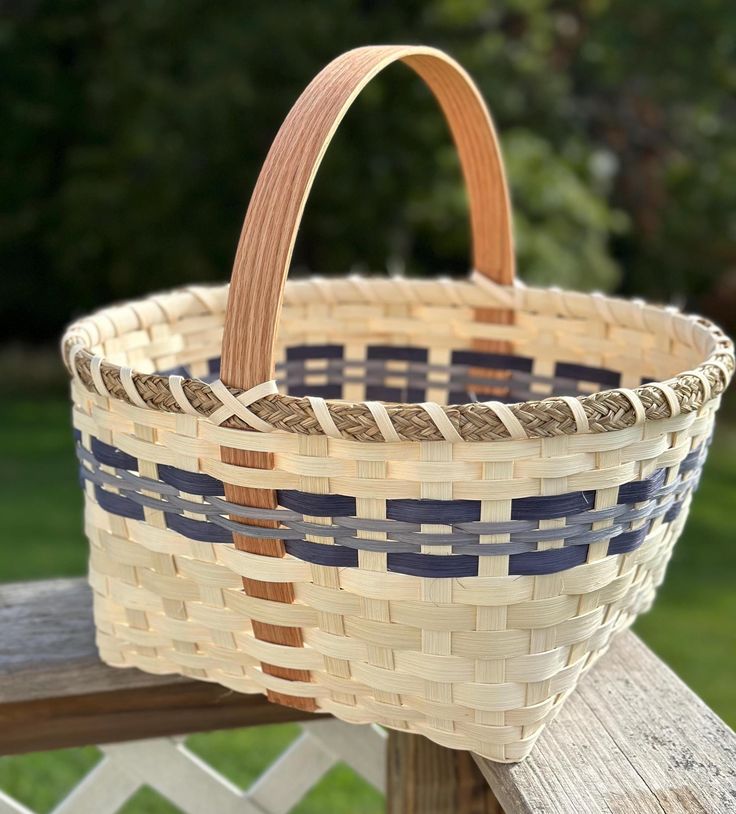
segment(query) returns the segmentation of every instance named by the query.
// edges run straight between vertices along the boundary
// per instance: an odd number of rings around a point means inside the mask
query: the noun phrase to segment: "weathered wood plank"
[[[94,627],[91,608],[91,591],[84,579],[57,579],[59,580],[0,584],[0,702],[27,701],[35,699],[100,692],[184,683],[184,678],[149,675],[137,670],[111,669],[100,661],[94,643]]]
[[[513,765],[494,764],[476,756],[476,761],[507,814],[703,814],[732,814],[736,809],[736,734],[720,719],[632,633],[624,633],[582,682],[575,695],[569,699],[555,722],[544,732],[527,762]]]
[[[449,750],[434,743],[421,736],[400,732],[390,732],[388,740],[387,767],[387,814],[503,814],[498,802],[469,753]]]
[[[0,585],[0,755],[97,743],[105,743],[235,727],[310,719],[316,716],[268,703],[263,696],[238,694],[220,686],[171,676],[153,676],[134,669],[114,669],[101,663],[95,649],[91,607],[91,593],[83,579]]]
[[[507,766],[476,760],[507,814],[608,814],[622,812],[629,814],[724,814],[736,811],[736,735],[632,634],[623,634],[606,657],[588,675],[525,763]],[[94,647],[90,592],[82,579],[0,586],[0,754],[136,739],[204,730],[315,718],[309,714],[267,703],[263,697],[235,694],[218,686],[169,676],[150,676],[136,670],[118,670],[101,665]],[[389,762],[393,778],[394,810],[433,810],[430,806],[447,805],[447,793],[433,788],[433,782],[451,763],[463,805],[477,796],[472,774],[456,767],[453,754],[417,738],[413,747]],[[402,771],[428,776],[426,782],[407,787],[400,777]]]
[[[215,685],[192,681],[98,693],[93,693],[0,704],[0,755],[95,744],[100,744],[238,727],[298,721],[315,717],[311,714],[269,703],[264,696],[239,694]]]

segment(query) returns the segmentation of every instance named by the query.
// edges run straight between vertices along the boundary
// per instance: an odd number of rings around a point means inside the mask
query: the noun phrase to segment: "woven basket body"
[[[485,271],[464,282],[342,278],[288,283],[274,348],[253,321],[261,310],[274,326],[280,302],[242,287],[242,239],[229,305],[226,288],[192,288],[113,308],[72,325],[64,340],[65,359],[73,375],[74,425],[84,491],[99,650],[106,663],[160,673],[180,673],[358,723],[375,722],[501,761],[519,761],[614,634],[648,608],[685,519],[707,448],[719,399],[733,371],[732,345],[713,325],[669,310],[597,296],[499,285]],[[239,336],[263,361],[265,375],[229,336]],[[267,383],[273,361],[279,391]]]

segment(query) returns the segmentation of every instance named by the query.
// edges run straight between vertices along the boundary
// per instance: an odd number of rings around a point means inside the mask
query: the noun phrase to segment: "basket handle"
[[[255,186],[247,212],[235,258],[224,329],[221,378],[226,384],[246,390],[274,377],[274,347],[285,282],[305,203],[321,160],[341,120],[362,88],[385,67],[399,59],[411,67],[433,91],[449,124],[459,156],[468,192],[475,269],[501,285],[514,282],[514,257],[510,205],[499,146],[490,115],[477,87],[461,66],[440,50],[415,46],[368,46],[346,52],[327,65],[309,84],[286,117],[270,149]]]

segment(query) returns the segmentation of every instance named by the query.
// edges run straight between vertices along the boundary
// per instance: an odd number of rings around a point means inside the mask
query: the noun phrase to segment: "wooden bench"
[[[216,810],[285,813],[334,762],[344,759],[378,788],[387,790],[387,810],[393,814],[613,814],[731,813],[736,812],[736,735],[632,633],[625,633],[586,678],[524,764],[498,765],[474,756],[443,749],[417,736],[391,732],[387,740],[377,728],[357,727],[267,703],[262,696],[239,695],[214,684],[108,668],[95,654],[90,592],[82,579],[0,585],[0,755],[103,743],[106,757],[56,811],[77,813],[114,811],[141,782],[158,783],[157,789],[188,811]],[[305,735],[252,788],[241,792],[198,761],[172,736],[217,729],[287,722],[302,721]],[[152,765],[157,760],[170,763],[169,770],[147,778],[142,755]],[[28,811],[0,793],[0,812]],[[182,777],[201,785],[200,798],[191,789],[181,792]],[[116,743],[145,740],[147,745],[132,751]]]

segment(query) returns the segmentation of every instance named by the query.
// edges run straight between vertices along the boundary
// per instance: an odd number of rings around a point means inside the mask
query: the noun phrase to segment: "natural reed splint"
[[[649,606],[684,521],[707,448],[719,399],[734,370],[733,345],[713,324],[674,311],[600,296],[514,287],[510,210],[497,141],[485,106],[466,73],[441,52],[422,47],[361,48],[337,59],[312,82],[282,125],[254,191],[239,245],[230,289],[195,287],[108,309],[68,328],[63,353],[73,377],[74,424],[84,490],[100,655],[110,664],[186,674],[355,722],[378,722],[501,761],[519,761],[612,636]],[[352,278],[284,283],[303,206],[325,148],[353,98],[376,73],[395,60],[403,60],[429,84],[441,104],[457,145],[469,193],[475,271],[467,282]]]

